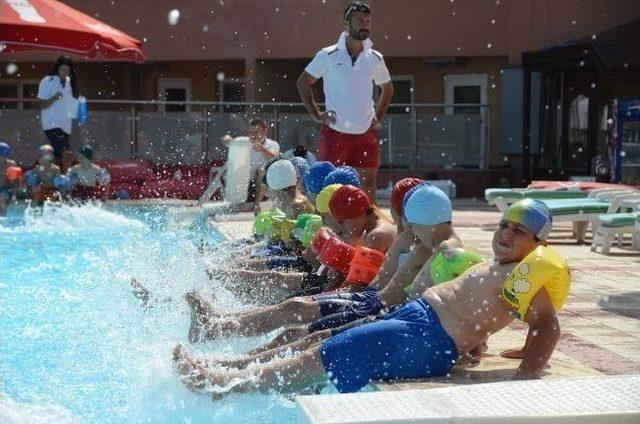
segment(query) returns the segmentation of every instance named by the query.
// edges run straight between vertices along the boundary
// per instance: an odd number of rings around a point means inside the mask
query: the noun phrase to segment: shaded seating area
[[[114,160],[97,162],[100,166],[106,168],[111,176],[111,183],[109,189],[109,198],[116,199],[170,198],[190,200],[196,200],[204,192],[209,180],[209,172],[212,167],[220,166],[221,161],[214,161],[207,165],[155,164],[148,160]]]

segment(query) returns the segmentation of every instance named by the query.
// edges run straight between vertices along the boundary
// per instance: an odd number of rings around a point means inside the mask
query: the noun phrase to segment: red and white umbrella
[[[107,60],[117,60],[141,62],[146,58],[141,48],[141,42],[125,33],[55,0],[0,0],[0,50],[8,53],[50,50],[70,53],[88,58],[94,58],[99,55]]]

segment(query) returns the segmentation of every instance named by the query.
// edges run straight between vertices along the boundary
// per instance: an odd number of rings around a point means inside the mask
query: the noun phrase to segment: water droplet
[[[177,25],[178,22],[180,17],[180,11],[177,9],[172,9],[167,15],[167,19],[169,24],[173,26]]]
[[[407,40],[411,40],[412,38],[412,36],[411,35],[407,35]]]
[[[12,75],[16,73],[18,70],[18,66],[14,63],[8,63],[6,67],[6,72],[8,75]]]
[[[495,19],[491,19],[491,24],[495,24],[496,22],[496,20]]]
[[[202,32],[206,32],[205,33],[209,31],[209,26],[205,24],[204,26],[203,24],[202,31]]]
[[[572,26],[575,26],[577,22],[576,20],[572,20],[571,23]]]
[[[218,72],[216,76],[217,81],[221,82],[224,81],[225,77],[225,76],[224,72]]]
[[[493,47],[492,46],[492,43],[487,43],[486,47],[489,48]]]

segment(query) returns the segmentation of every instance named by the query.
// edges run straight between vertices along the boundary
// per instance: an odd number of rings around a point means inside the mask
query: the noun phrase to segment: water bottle
[[[77,121],[79,125],[84,126],[88,121],[88,107],[85,96],[79,96],[78,99],[78,110]]]

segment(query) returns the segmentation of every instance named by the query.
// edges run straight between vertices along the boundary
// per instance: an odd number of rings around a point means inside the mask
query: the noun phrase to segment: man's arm
[[[270,150],[265,147],[264,144],[260,143],[254,143],[254,148],[263,155],[266,160],[269,160],[276,156],[279,152]]]
[[[523,353],[523,359],[513,379],[527,379],[538,378],[542,370],[547,363],[560,337],[560,330],[555,311],[546,290],[542,289],[534,296],[529,310],[526,316],[525,322],[529,325],[529,331]]]
[[[312,90],[312,86],[318,79],[305,71],[304,71],[298,79],[296,84],[300,97],[309,113],[314,120],[315,121],[327,125],[330,123],[335,122],[335,116],[333,116],[326,111],[321,113],[318,109]]]
[[[387,82],[380,85],[379,86],[381,90],[379,99],[375,109],[376,111],[376,119],[378,122],[382,121],[394,94],[394,87],[392,81]]]

